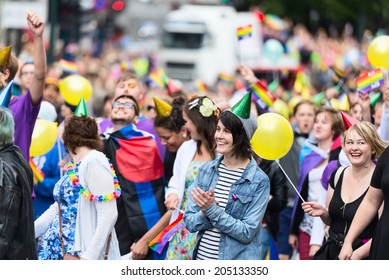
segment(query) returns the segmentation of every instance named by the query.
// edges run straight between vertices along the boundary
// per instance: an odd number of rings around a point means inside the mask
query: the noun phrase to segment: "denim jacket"
[[[190,196],[184,217],[184,220],[187,228],[190,232],[194,232],[198,231],[197,243],[193,255],[193,259],[196,258],[198,246],[204,232],[209,229],[216,228],[221,231],[219,250],[219,260],[260,259],[260,233],[262,221],[268,203],[270,188],[270,184],[268,176],[259,168],[255,160],[252,158],[243,173],[241,178],[236,181],[231,187],[227,204],[225,210],[214,203],[206,209],[204,214]],[[205,191],[208,191],[216,186],[219,178],[218,167],[222,159],[222,157],[203,164],[199,169],[194,187],[198,187]]]

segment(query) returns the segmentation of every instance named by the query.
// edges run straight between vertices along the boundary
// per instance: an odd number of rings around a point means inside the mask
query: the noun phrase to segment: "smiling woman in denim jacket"
[[[249,92],[230,110],[224,111],[220,116],[215,135],[217,146],[217,151],[221,156],[210,162],[205,163],[200,167],[192,193],[185,212],[184,218],[187,229],[192,232],[199,231],[195,248],[192,259],[220,259],[224,260],[239,259],[260,259],[260,236],[261,224],[268,202],[270,187],[269,178],[258,166],[252,155],[250,140],[257,126],[250,117],[250,107],[251,93]]]

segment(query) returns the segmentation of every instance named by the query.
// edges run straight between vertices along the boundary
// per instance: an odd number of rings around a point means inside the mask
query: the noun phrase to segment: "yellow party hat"
[[[172,110],[172,106],[165,102],[161,100],[156,97],[153,97],[153,98],[155,105],[158,118],[159,117],[166,117],[170,116],[170,114]]]
[[[13,46],[9,46],[7,47],[6,47],[0,50],[0,65],[2,66],[7,64],[11,53],[12,47]]]

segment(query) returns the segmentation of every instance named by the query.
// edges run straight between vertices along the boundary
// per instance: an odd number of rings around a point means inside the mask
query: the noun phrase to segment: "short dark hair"
[[[84,146],[101,151],[102,149],[102,142],[99,135],[98,131],[98,127],[96,121],[92,118],[86,115],[78,116],[74,115],[65,121],[65,125],[63,135],[64,146],[75,155],[76,148]]]
[[[229,130],[233,137],[233,151],[232,155],[238,158],[251,158],[252,152],[252,148],[250,142],[244,129],[243,125],[241,121],[235,114],[228,110],[227,110],[220,113],[219,119],[225,128]]]
[[[136,116],[139,116],[140,108],[139,110],[139,105],[136,99],[131,95],[122,95],[118,96],[116,99],[115,98],[113,102],[114,102],[122,98],[129,99],[131,99],[135,104],[135,108],[134,106]]]
[[[183,118],[182,113],[184,105],[186,100],[181,96],[177,96],[177,97],[173,99],[172,106],[172,110],[169,116],[156,116],[154,120],[154,127],[161,127],[178,134],[185,123],[185,121]]]

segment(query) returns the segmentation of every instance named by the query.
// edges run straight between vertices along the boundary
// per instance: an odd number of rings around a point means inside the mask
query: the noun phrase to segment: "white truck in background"
[[[191,5],[183,5],[177,10],[172,11],[166,16],[163,27],[162,46],[160,56],[160,62],[166,73],[170,78],[179,80],[185,83],[196,80],[201,80],[209,86],[213,86],[217,80],[217,76],[222,72],[232,75],[236,72],[237,66],[242,63],[250,67],[260,63],[261,59],[261,50],[263,41],[261,36],[260,23],[250,12],[238,12],[233,8],[229,6],[213,6]],[[248,38],[238,41],[237,36],[236,29],[242,26],[246,26],[251,23],[253,29],[251,38]]]

